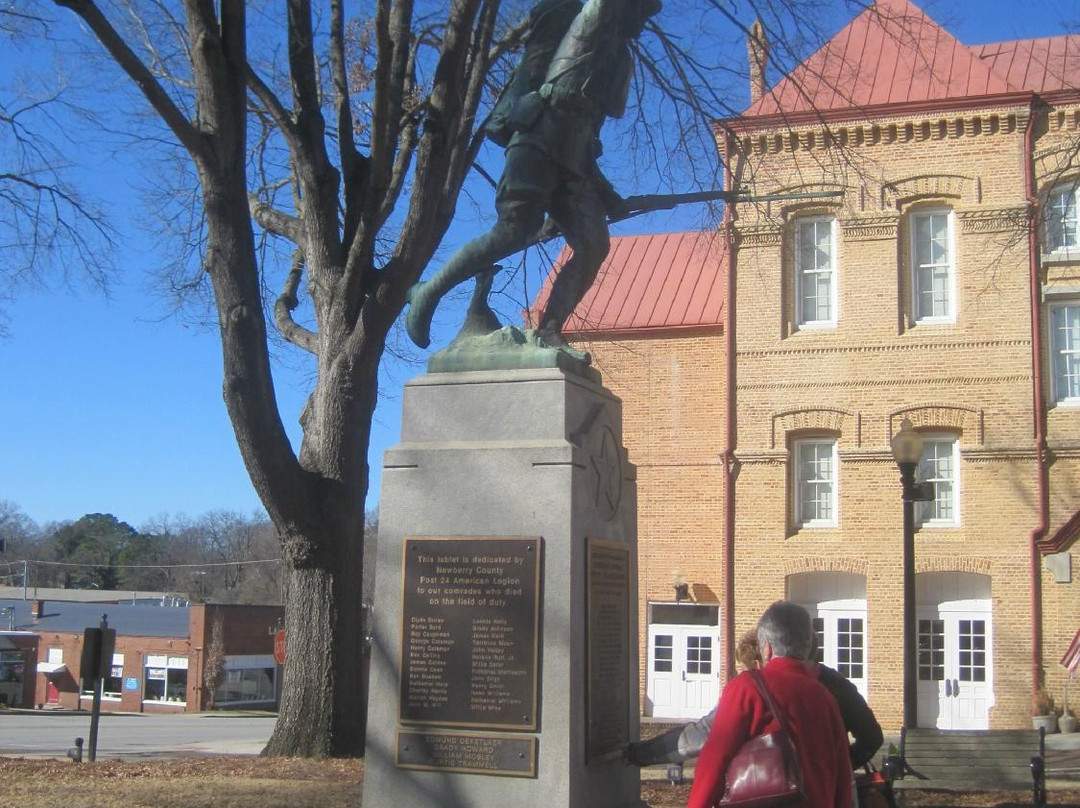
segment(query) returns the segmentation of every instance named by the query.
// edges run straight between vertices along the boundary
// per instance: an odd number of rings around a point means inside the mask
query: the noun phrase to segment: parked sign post
[[[110,674],[115,646],[116,630],[108,628],[107,615],[103,615],[99,628],[85,628],[80,667],[80,678],[85,685],[92,687],[93,697],[89,741],[88,758],[91,763],[95,761],[103,679]]]

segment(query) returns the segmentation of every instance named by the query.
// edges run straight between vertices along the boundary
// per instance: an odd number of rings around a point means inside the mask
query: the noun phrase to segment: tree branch
[[[187,119],[149,70],[135,54],[101,12],[93,0],[52,0],[56,5],[69,9],[83,19],[116,62],[135,83],[154,109],[189,153],[198,160],[203,161],[209,159],[209,152],[206,145],[193,125]]]
[[[318,355],[318,338],[316,334],[300,325],[293,319],[292,313],[299,305],[298,290],[303,271],[304,261],[303,251],[298,249],[294,253],[290,271],[287,276],[283,290],[275,302],[274,309],[274,322],[283,337],[288,341],[314,355]]]
[[[249,194],[248,199],[252,218],[262,227],[269,232],[287,239],[304,250],[306,239],[303,223],[299,219],[273,208],[268,204],[259,199],[255,194]]]

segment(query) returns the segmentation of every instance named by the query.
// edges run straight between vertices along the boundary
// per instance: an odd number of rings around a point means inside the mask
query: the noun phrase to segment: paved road
[[[219,754],[242,755],[257,755],[270,737],[275,721],[273,715],[222,713],[163,715],[102,713],[99,727],[97,758],[137,758]],[[11,710],[0,712],[0,756],[63,758],[78,736],[89,739],[90,714]]]

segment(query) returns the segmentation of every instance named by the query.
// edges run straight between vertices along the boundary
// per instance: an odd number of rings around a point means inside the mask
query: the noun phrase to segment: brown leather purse
[[[780,725],[779,729],[753,738],[745,743],[730,763],[726,775],[726,790],[718,805],[742,808],[777,808],[797,803],[804,799],[803,774],[786,719],[776,705],[760,671],[752,669],[749,673],[772,714]]]

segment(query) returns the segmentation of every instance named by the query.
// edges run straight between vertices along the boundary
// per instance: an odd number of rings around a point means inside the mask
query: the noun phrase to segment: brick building
[[[80,684],[80,664],[84,629],[98,626],[104,614],[117,637],[109,676],[102,681],[102,710],[109,711],[144,712],[191,712],[214,708],[276,708],[279,694],[278,668],[273,655],[274,635],[284,615],[281,606],[219,605],[212,604],[166,605],[147,603],[97,603],[36,599],[26,600],[0,599],[0,700],[12,707],[90,708],[93,693]],[[216,678],[216,686],[207,679]]]
[[[934,484],[935,500],[919,507],[916,540],[919,726],[977,728],[1026,726],[1034,687],[1043,680],[1060,704],[1065,672],[1058,662],[1080,624],[1080,587],[1072,581],[1071,550],[1080,532],[1080,157],[1080,36],[965,46],[907,0],[879,0],[769,90],[762,69],[752,69],[750,108],[715,127],[729,183],[758,195],[834,192],[835,196],[730,206],[718,232],[615,239],[605,268],[568,327],[592,353],[607,385],[625,401],[625,441],[638,471],[642,666],[646,711],[657,716],[696,716],[708,709],[733,665],[733,643],[771,601],[784,596],[806,605],[815,617],[824,660],[856,681],[886,728],[897,729],[902,721],[902,539],[900,489],[889,441],[906,417],[925,439],[919,476]],[[766,64],[767,41],[755,26],[749,50],[752,67]]]

